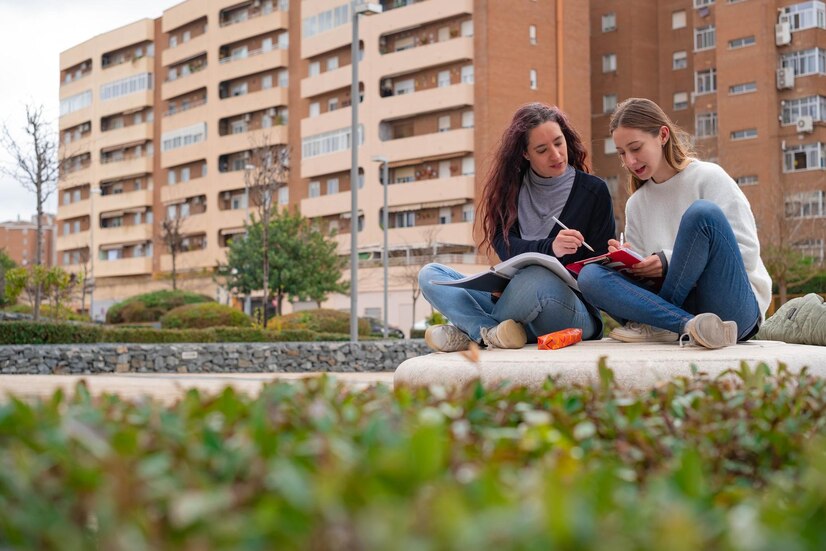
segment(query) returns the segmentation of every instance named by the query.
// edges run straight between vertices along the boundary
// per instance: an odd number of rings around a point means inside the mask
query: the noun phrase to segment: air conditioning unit
[[[791,24],[788,15],[785,14],[780,16],[779,22],[775,26],[775,41],[777,46],[783,46],[791,43]]]
[[[813,132],[814,128],[814,124],[813,117],[809,116],[802,116],[797,119],[796,124],[796,128],[798,132],[805,132],[809,133]]]
[[[778,90],[789,89],[794,88],[795,78],[794,71],[793,67],[784,67],[777,70],[776,81],[776,86]]]

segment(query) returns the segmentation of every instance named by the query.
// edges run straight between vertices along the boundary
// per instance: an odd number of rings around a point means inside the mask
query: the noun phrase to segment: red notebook
[[[640,282],[653,291],[657,291],[662,285],[663,281],[663,277],[652,278],[639,276],[631,272],[630,267],[644,260],[644,258],[631,249],[625,248],[599,256],[593,257],[565,265],[567,269],[578,276],[580,272],[585,265],[596,263],[608,267],[624,274],[630,278]]]

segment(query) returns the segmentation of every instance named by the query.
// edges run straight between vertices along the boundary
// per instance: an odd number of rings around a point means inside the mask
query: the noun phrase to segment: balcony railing
[[[219,63],[222,64],[228,63],[256,56],[261,54],[280,49],[286,49],[276,45],[275,45],[267,49],[261,48],[254,50],[246,51],[242,54],[236,55],[230,55],[219,59]]]
[[[198,107],[207,103],[207,98],[201,98],[187,103],[185,106],[183,105],[174,109],[169,109],[162,114],[163,117],[165,117],[184,112],[193,108]]]

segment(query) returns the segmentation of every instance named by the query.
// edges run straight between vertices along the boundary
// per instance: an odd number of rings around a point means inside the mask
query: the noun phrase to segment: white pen
[[[619,247],[622,248],[624,243],[624,234],[622,231],[620,234],[619,245]]]
[[[570,229],[564,224],[556,217],[552,215],[552,219],[561,227],[566,230]],[[595,252],[593,248],[584,241],[583,241],[582,245],[592,252]]]

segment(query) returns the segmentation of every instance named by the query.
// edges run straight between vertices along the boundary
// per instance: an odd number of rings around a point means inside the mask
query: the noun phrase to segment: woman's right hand
[[[608,239],[608,253],[614,252],[622,248],[631,248],[631,246],[628,242],[624,242],[620,247],[620,241],[613,239]]]

